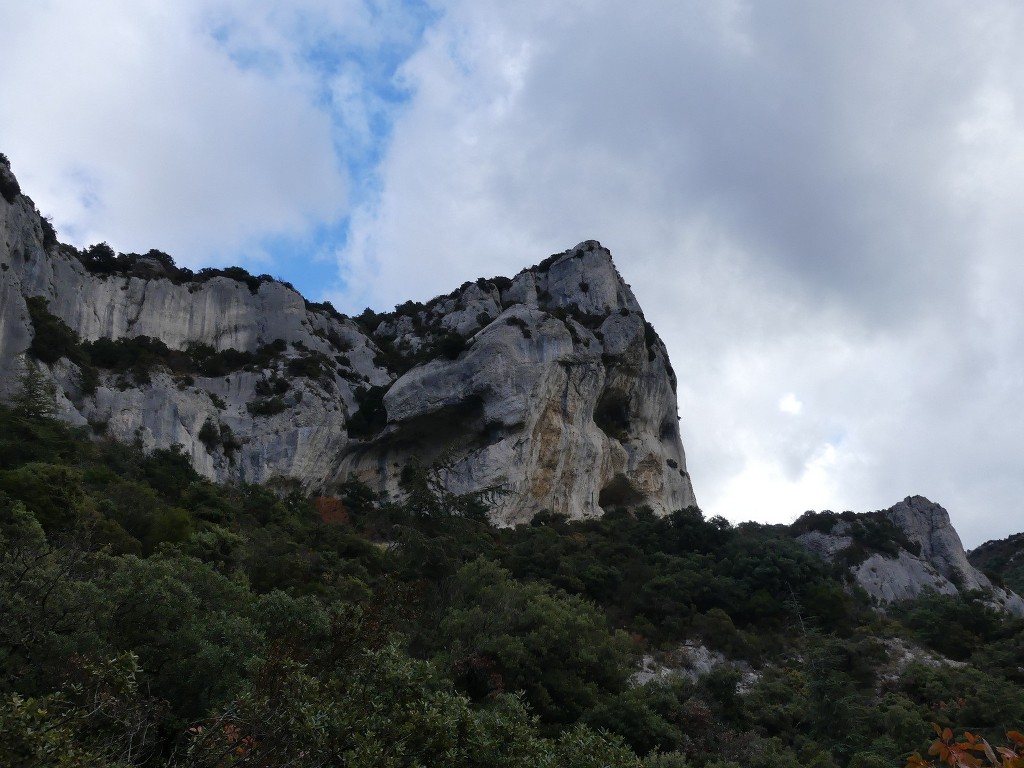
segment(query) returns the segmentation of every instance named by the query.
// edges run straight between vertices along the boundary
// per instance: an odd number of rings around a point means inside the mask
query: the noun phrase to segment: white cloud
[[[636,6],[583,2],[552,16],[546,4],[439,3],[443,13],[402,73],[415,92],[381,168],[381,195],[353,217],[353,238],[338,257],[353,282],[341,305],[385,307],[409,297],[424,299],[480,275],[507,274],[589,237],[607,244],[669,348],[679,377],[684,438],[699,500],[709,514],[780,518],[817,506],[859,510],[888,506],[909,493],[927,493],[971,525],[967,539],[1009,533],[1021,524],[1005,510],[1024,494],[1024,460],[1014,436],[1022,313],[1013,298],[1019,266],[1020,141],[1021,13],[1013,3],[835,5],[665,2]],[[794,419],[795,399],[781,411],[769,393],[792,389],[816,407]]]
[[[68,1],[0,4],[0,27],[17,32],[5,37],[5,65],[0,71],[0,142],[42,211],[52,213],[61,236],[80,245],[105,239],[121,251],[161,248],[189,266],[261,259],[261,243],[273,236],[304,236],[315,226],[340,222],[349,210],[347,169],[362,162],[372,121],[387,121],[380,94],[365,85],[389,79],[393,50],[416,42],[419,22],[398,3],[300,1],[286,5],[220,0],[211,3],[102,0],[86,4]],[[354,77],[364,96],[330,88],[335,68],[338,81]],[[384,72],[359,70],[360,58]]]
[[[794,479],[776,463],[759,456],[751,456],[741,471],[731,476],[717,489],[718,495],[712,504],[729,512],[728,519],[735,523],[756,519],[761,522],[780,524],[791,523],[806,510],[824,510],[837,495],[833,471],[837,461],[837,450],[829,444],[822,444],[804,464],[798,477]]]
[[[794,416],[799,415],[803,407],[803,403],[792,393],[788,393],[780,399],[778,403],[778,407],[781,412]]]

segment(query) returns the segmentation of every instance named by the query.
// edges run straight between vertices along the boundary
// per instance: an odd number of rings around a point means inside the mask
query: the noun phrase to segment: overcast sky
[[[65,240],[80,245],[104,240],[120,251],[164,250],[191,268],[233,263],[291,281],[313,300],[329,299],[347,313],[429,298],[476,277],[512,274],[587,238],[603,242],[666,343],[678,374],[683,438],[698,500],[707,515],[787,523],[807,509],[873,511],[918,493],[946,506],[966,545],[1024,530],[1024,9],[1016,1],[738,1],[464,0],[175,0],[0,0],[5,49],[0,75],[0,142],[23,186]]]

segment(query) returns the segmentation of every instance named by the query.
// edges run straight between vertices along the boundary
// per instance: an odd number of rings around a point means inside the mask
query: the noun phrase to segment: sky
[[[290,281],[313,301],[328,299],[348,314],[433,297],[476,277],[507,276],[589,238],[603,242],[665,342],[679,379],[681,430],[697,498],[705,513],[738,521],[789,522],[807,510],[870,511],[919,493],[945,506],[967,547],[1024,530],[1024,172],[1024,7],[1013,0],[861,0],[688,1],[524,0],[203,0],[0,0],[6,50],[0,73],[0,143],[23,187],[68,243],[107,242],[121,252],[161,249],[189,268],[235,264]]]

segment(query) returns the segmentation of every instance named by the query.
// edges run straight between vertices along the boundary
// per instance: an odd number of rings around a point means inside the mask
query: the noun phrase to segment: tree
[[[492,691],[524,691],[526,701],[545,723],[570,724],[607,694],[614,694],[624,689],[630,667],[631,645],[624,632],[609,632],[604,615],[594,605],[578,597],[566,595],[540,584],[518,582],[492,561],[481,558],[465,565],[444,587],[452,600],[440,621],[434,643],[444,650],[456,674],[464,669],[477,677],[485,671],[488,685],[474,685],[475,680],[461,681],[467,689],[491,687]]]
[[[500,694],[479,707],[455,691],[433,663],[411,659],[394,643],[377,650],[361,652],[342,673],[313,674],[313,670],[286,657],[271,655],[249,689],[216,714],[188,730],[189,742],[180,768],[216,768],[231,766],[316,768],[337,765],[353,768],[398,768],[402,766],[446,766],[460,768],[641,768],[635,756],[615,738],[578,724],[554,739],[539,735],[536,722],[518,695]]]
[[[24,417],[36,420],[53,416],[56,412],[56,388],[53,382],[47,378],[36,362],[22,356],[24,371],[20,380],[20,389],[13,399],[14,411]]]
[[[142,764],[159,752],[156,724],[163,713],[162,703],[140,693],[136,678],[139,672],[137,660],[131,653],[126,653],[98,663],[79,662],[70,670],[77,679],[64,685],[58,692],[38,697],[26,697],[16,694],[0,696],[0,755],[5,766],[31,768],[44,765],[65,768],[126,768]]]

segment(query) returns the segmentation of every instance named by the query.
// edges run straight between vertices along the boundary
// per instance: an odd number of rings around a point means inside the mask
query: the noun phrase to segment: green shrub
[[[255,388],[256,394],[262,397],[270,397],[276,395],[282,395],[288,391],[290,387],[290,383],[284,378],[280,377],[274,372],[270,377],[261,379],[256,383]]]
[[[21,192],[20,186],[16,178],[10,170],[10,166],[5,157],[0,155],[4,159],[0,163],[0,195],[10,204],[14,204],[17,197]]]
[[[338,352],[349,352],[352,348],[352,343],[347,339],[341,336],[338,332],[333,329],[324,329],[316,328],[312,334],[329,342]],[[324,305],[310,305],[317,307]],[[329,303],[325,302],[329,307]]]
[[[206,447],[208,451],[214,451],[220,441],[220,431],[217,426],[209,417],[202,426],[198,434],[198,438]]]
[[[454,333],[447,333],[436,343],[435,348],[438,355],[450,360],[455,360],[465,349],[467,345],[466,339],[459,335]]]
[[[532,332],[527,321],[519,317],[513,316],[507,318],[506,323],[513,326],[518,327],[524,339],[528,339],[532,338]]]
[[[368,388],[357,388],[354,393],[359,409],[348,418],[347,429],[349,436],[358,439],[368,439],[373,437],[385,427],[387,422],[387,414],[383,402],[384,396],[388,390],[388,386],[372,386]]]
[[[321,352],[310,351],[303,356],[289,360],[286,367],[289,374],[293,376],[315,379],[322,377],[332,368],[329,358]]]
[[[267,398],[262,398],[249,402],[246,406],[249,413],[254,416],[270,416],[278,414],[286,410],[286,406],[283,400],[278,396]]]
[[[86,360],[77,334],[61,319],[49,312],[47,299],[38,296],[26,297],[26,302],[34,332],[28,353],[43,363],[52,364],[65,357],[77,364]]]

